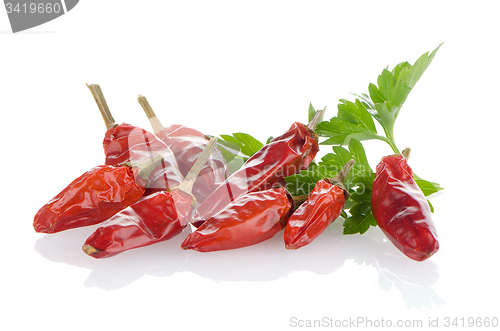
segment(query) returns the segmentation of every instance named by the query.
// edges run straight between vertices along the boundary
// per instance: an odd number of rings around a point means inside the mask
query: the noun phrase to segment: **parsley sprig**
[[[355,94],[356,98],[353,102],[342,98],[337,105],[337,114],[329,120],[320,122],[315,131],[324,139],[319,145],[332,145],[332,151],[321,158],[320,162],[313,162],[307,169],[286,178],[287,188],[293,196],[308,195],[320,179],[333,178],[349,159],[354,159],[356,163],[345,180],[345,186],[350,195],[342,215],[344,219],[344,234],[363,234],[372,226],[377,226],[371,210],[371,192],[375,174],[368,161],[362,141],[377,140],[387,143],[395,153],[401,153],[395,142],[394,131],[395,123],[404,103],[412,90],[432,61],[442,44],[430,53],[425,53],[417,59],[413,65],[407,62],[398,63],[392,70],[384,69],[377,79],[377,84],[371,83],[368,87],[368,94]],[[230,135],[220,135],[219,146],[230,166],[230,170],[235,170],[247,159],[260,149],[264,145],[248,134],[234,133]],[[422,179],[414,174],[414,178],[426,197],[443,189],[439,184]],[[310,104],[308,110],[309,120],[315,112],[315,108]],[[375,121],[381,125],[383,133],[378,132]]]
[[[372,226],[377,226],[371,211],[371,194],[372,186],[375,175],[368,162],[362,141],[377,139],[386,142],[395,153],[400,153],[394,137],[394,125],[401,109],[409,94],[432,61],[441,46],[440,44],[433,52],[424,54],[412,65],[406,61],[395,66],[392,70],[384,69],[377,79],[377,84],[369,83],[368,94],[354,95],[358,97],[353,101],[341,99],[337,107],[337,115],[319,124],[316,131],[322,137],[326,139],[320,145],[332,145],[332,152],[325,155],[318,164],[296,175],[287,177],[288,189],[294,194],[308,194],[313,188],[318,179],[334,176],[349,159],[353,159],[357,162],[346,179],[345,185],[350,194],[350,198],[346,203],[344,215],[344,234],[363,234]],[[415,175],[416,181],[426,197],[442,189],[439,184],[425,180]],[[379,134],[374,121],[379,123],[385,132]]]

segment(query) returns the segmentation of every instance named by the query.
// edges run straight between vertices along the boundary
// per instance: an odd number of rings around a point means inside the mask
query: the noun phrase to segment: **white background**
[[[221,330],[295,330],[293,321],[367,318],[380,325],[381,320],[422,320],[425,329],[431,319],[443,327],[446,318],[500,318],[498,274],[499,199],[498,188],[499,58],[499,7],[496,1],[455,2],[417,1],[110,1],[85,0],[61,18],[21,33],[11,34],[6,12],[0,8],[1,200],[1,291],[0,330],[191,330],[215,327]],[[297,251],[285,251],[280,234],[263,244],[239,250],[204,254],[178,248],[186,233],[170,241],[98,261],[83,254],[80,246],[96,227],[77,229],[53,235],[36,234],[31,223],[38,209],[81,173],[103,162],[102,141],[105,127],[86,83],[100,83],[115,119],[149,129],[149,124],[136,99],[139,93],[146,96],[164,125],[182,123],[212,135],[245,131],[262,140],[282,133],[295,121],[306,121],[309,101],[317,108],[327,107],[326,118],[335,117],[338,100],[366,90],[384,68],[405,61],[414,62],[419,56],[445,42],[406,102],[396,123],[396,140],[399,148],[412,147],[411,166],[421,177],[438,182],[447,189],[432,199],[441,248],[435,256],[420,264],[401,255],[375,227],[363,235],[342,236],[340,222],[334,223],[316,242]],[[380,141],[365,144],[372,167],[391,150]],[[323,145],[321,156],[331,148]]]

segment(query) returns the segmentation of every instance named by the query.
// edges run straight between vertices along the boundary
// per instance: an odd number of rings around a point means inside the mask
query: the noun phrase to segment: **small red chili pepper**
[[[184,249],[191,249],[202,252],[206,252],[235,249],[252,245],[259,243],[271,238],[285,227],[288,218],[292,210],[293,203],[293,199],[284,187],[279,187],[261,191],[249,193],[238,198],[229,204],[218,213],[207,220],[195,231],[188,235],[181,246]]]
[[[201,225],[203,221],[213,216],[232,201],[247,193],[269,189],[277,184],[285,186],[286,182],[284,178],[307,168],[319,150],[317,136],[313,131],[325,110],[319,110],[307,126],[300,123],[294,123],[289,130],[282,135],[273,139],[245,162],[240,169],[235,172],[204,201],[197,209],[195,226]]]
[[[343,184],[346,177],[355,162],[351,160],[346,163],[337,176],[332,179],[324,179],[317,182],[306,201],[299,206],[289,219],[284,232],[285,247],[288,249],[297,249],[309,244],[315,239],[334,221],[338,218],[344,207],[345,202],[349,195]]]
[[[116,213],[139,200],[144,194],[149,175],[162,161],[161,155],[141,164],[134,165],[130,164],[122,166],[104,165],[98,166],[86,172],[72,182],[63,190],[39,210],[34,218],[33,224],[36,232],[45,233],[53,233],[74,228],[97,224],[107,219]]]
[[[158,118],[147,100],[144,96],[139,95],[138,100],[146,114],[152,126],[154,134],[170,148],[177,160],[178,165],[182,175],[186,176],[203,151],[209,140],[204,134],[194,129],[181,125],[173,125],[169,127],[164,127]],[[216,188],[222,184],[228,175],[228,170],[226,162],[220,150],[216,146],[210,157],[201,171],[193,187],[193,194],[199,203],[205,200]]]
[[[86,85],[91,92],[98,106],[107,128],[103,142],[103,146],[105,154],[105,165],[114,165],[121,164],[125,162],[141,162],[150,158],[154,155],[162,154],[164,160],[163,164],[159,167],[151,174],[146,195],[162,190],[179,185],[183,178],[174,155],[169,147],[153,134],[141,128],[127,124],[116,124],[114,119],[110,112],[101,89],[97,84]]]
[[[128,250],[146,246],[170,239],[183,231],[190,221],[196,199],[191,193],[194,183],[216,143],[217,139],[213,138],[193,166],[191,170],[179,186],[166,191],[157,192],[146,197],[115,215],[105,222],[87,239],[82,248],[85,253],[95,258],[111,257]]]
[[[403,153],[384,157],[378,165],[372,191],[372,212],[377,223],[389,240],[402,252],[411,259],[418,261],[423,261],[437,252],[439,248],[436,231],[432,220],[430,207],[423,193],[414,180],[412,170],[407,163],[409,149],[405,149]]]

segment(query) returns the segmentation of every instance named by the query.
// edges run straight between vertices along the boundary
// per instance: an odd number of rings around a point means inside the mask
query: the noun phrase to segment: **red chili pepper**
[[[181,173],[185,176],[190,170],[205,148],[209,140],[204,134],[194,129],[181,125],[174,125],[167,127],[163,126],[145,97],[139,94],[138,100],[145,112],[152,126],[154,134],[170,148],[175,156]],[[200,172],[197,180],[193,188],[193,194],[200,203],[206,199],[216,188],[222,184],[228,175],[228,170],[226,162],[220,150],[216,147]]]
[[[424,195],[413,178],[412,170],[407,163],[407,156],[409,149],[400,154],[384,157],[377,167],[372,192],[372,212],[379,226],[391,242],[402,252],[411,259],[422,261],[428,258],[438,251],[439,245],[435,228],[432,220],[430,207]]]
[[[191,194],[191,190],[200,170],[206,161],[216,143],[217,139],[213,138],[180,185],[168,191],[161,191],[148,196],[113,216],[100,227],[87,239],[82,248],[85,253],[95,258],[110,257],[131,249],[147,246],[169,239],[179,234],[189,224],[194,207],[195,198]]]
[[[205,220],[213,216],[232,201],[246,193],[269,189],[277,184],[285,186],[286,182],[284,178],[307,168],[319,150],[317,136],[314,132],[317,122],[323,113],[323,110],[317,112],[315,116],[308,126],[298,123],[294,123],[289,130],[282,135],[273,139],[245,162],[240,169],[235,172],[204,201],[197,209],[195,226],[199,226]]]
[[[123,166],[101,165],[86,172],[72,182],[37,212],[33,224],[36,232],[47,233],[53,233],[74,228],[97,224],[107,219],[116,213],[139,200],[144,194],[148,176],[163,160],[160,155],[142,164],[130,166]]]
[[[309,244],[315,239],[334,221],[338,218],[344,207],[348,194],[343,184],[344,180],[354,163],[354,159],[346,163],[346,164],[335,178],[331,179],[326,179],[318,181],[306,201],[299,206],[289,219],[285,229],[284,235],[285,247],[288,249],[297,249]]]
[[[181,246],[184,249],[191,249],[202,252],[207,252],[240,248],[256,244],[271,238],[285,227],[288,218],[292,210],[293,200],[285,188],[280,187],[246,194],[233,201],[218,213],[207,220],[195,231],[188,235]]]
[[[127,124],[123,124],[117,125],[108,107],[101,89],[96,83],[91,85],[87,85],[92,93],[102,115],[107,128],[103,142],[103,146],[105,154],[105,165],[115,165],[127,162],[142,162],[150,158],[154,155],[162,154],[164,160],[163,164],[159,167],[151,174],[146,195],[160,190],[164,190],[179,185],[183,178],[174,155],[169,147],[153,134],[141,128]]]

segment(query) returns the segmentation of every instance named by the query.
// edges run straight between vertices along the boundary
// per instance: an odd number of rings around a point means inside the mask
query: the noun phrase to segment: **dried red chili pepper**
[[[138,101],[144,110],[152,126],[154,134],[170,148],[175,156],[181,173],[185,176],[190,170],[203,151],[209,140],[204,134],[194,129],[181,125],[173,125],[169,127],[164,127],[158,118],[147,100],[144,96],[139,95]],[[216,146],[203,168],[200,172],[193,188],[193,193],[199,202],[204,201],[216,188],[222,184],[228,175],[228,170],[226,162],[220,150]]]
[[[139,200],[144,194],[150,173],[163,161],[160,155],[141,164],[131,164],[122,166],[102,165],[94,168],[86,172],[72,182],[63,190],[39,210],[34,218],[33,224],[36,232],[45,233],[53,233],[74,228],[97,224],[107,219],[116,213]]]
[[[344,166],[338,174],[332,179],[326,178],[317,182],[306,201],[299,206],[294,212],[289,219],[284,232],[285,247],[288,249],[297,249],[309,244],[315,239],[334,221],[338,218],[344,207],[346,200],[349,196],[343,184],[346,177],[354,163],[354,160],[350,160]]]
[[[240,169],[235,172],[206,199],[197,209],[195,226],[201,225],[203,221],[213,216],[232,201],[246,193],[269,189],[277,184],[285,186],[286,182],[284,178],[307,168],[319,150],[317,136],[314,131],[324,111],[319,110],[307,126],[300,123],[293,123],[290,129],[280,136],[273,139],[245,162]]]
[[[400,251],[413,260],[422,261],[428,258],[438,251],[439,245],[435,228],[432,220],[430,207],[423,193],[414,180],[412,170],[407,164],[408,148],[403,153],[384,157],[377,166],[372,192],[372,212],[378,225],[387,237]]]
[[[240,248],[256,244],[271,238],[285,227],[288,218],[293,208],[293,199],[284,187],[279,187],[256,192],[252,192],[241,196],[229,204],[215,215],[210,218],[206,221],[195,231],[188,235],[181,245],[182,249],[191,249],[202,252],[207,252]]]
[[[213,137],[180,185],[169,190],[155,193],[148,196],[118,213],[104,223],[87,239],[82,248],[85,253],[95,258],[111,257],[128,250],[150,245],[167,240],[179,234],[189,224],[194,207],[195,199],[191,193],[194,182],[216,143],[216,139]]]
[[[127,124],[116,124],[114,119],[109,109],[101,89],[97,84],[86,85],[91,92],[98,106],[107,128],[103,142],[103,146],[105,154],[105,165],[114,165],[126,162],[141,162],[150,158],[154,155],[162,154],[164,160],[163,164],[159,167],[151,174],[146,195],[160,190],[164,190],[179,185],[183,178],[174,155],[170,148],[163,142],[153,134],[141,128]]]

